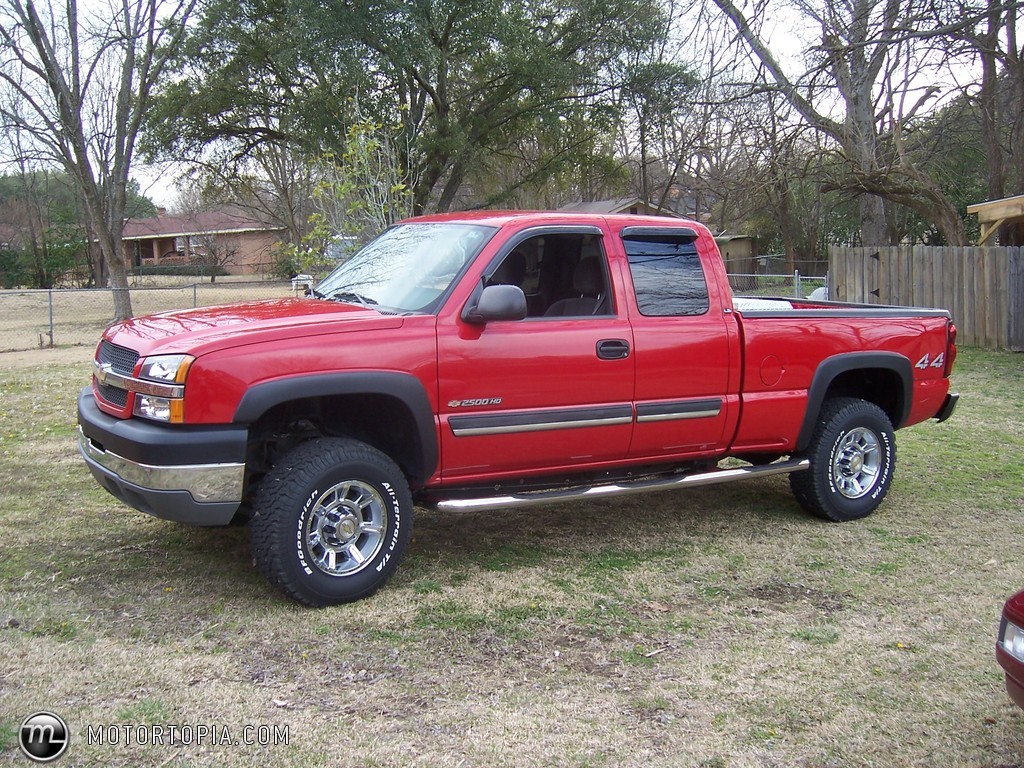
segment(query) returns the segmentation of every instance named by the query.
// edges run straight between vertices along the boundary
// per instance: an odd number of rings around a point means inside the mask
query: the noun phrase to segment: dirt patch
[[[91,345],[87,346],[83,345],[19,351],[13,351],[0,353],[0,370],[21,370],[56,365],[70,365],[81,362],[85,367],[91,362],[95,347]]]
[[[841,611],[844,605],[844,601],[850,598],[850,594],[844,595],[827,592],[800,584],[793,584],[776,581],[770,581],[747,590],[747,594],[758,601],[777,608],[784,608],[791,605],[809,605],[822,614],[827,616]]]

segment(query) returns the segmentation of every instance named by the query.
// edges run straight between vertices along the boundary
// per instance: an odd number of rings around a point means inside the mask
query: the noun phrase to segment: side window
[[[680,316],[705,314],[709,308],[707,285],[694,240],[690,236],[659,235],[629,236],[623,239],[638,305],[641,313],[646,316]]]
[[[528,317],[582,317],[614,314],[614,304],[608,288],[607,263],[600,237],[587,234],[550,233],[529,238],[520,243],[497,265],[486,279],[487,284],[518,285],[527,296]]]

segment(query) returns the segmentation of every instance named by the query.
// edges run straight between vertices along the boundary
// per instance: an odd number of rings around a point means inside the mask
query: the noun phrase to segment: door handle
[[[598,358],[606,360],[617,360],[627,358],[630,352],[629,342],[622,339],[607,339],[598,341],[596,346]]]

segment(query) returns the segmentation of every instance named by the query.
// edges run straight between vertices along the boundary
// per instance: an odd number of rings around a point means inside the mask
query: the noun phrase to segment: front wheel
[[[408,485],[400,470],[388,456],[365,444],[351,439],[323,438],[304,443],[287,454],[262,481],[253,506],[250,535],[252,553],[258,570],[273,584],[298,601],[318,607],[355,601],[372,595],[389,578],[401,560],[411,536],[412,503]]]
[[[842,397],[828,400],[824,403],[811,441],[804,455],[811,460],[811,468],[790,474],[791,488],[798,502],[811,513],[829,520],[841,522],[863,518],[870,514],[881,504],[890,486],[896,465],[896,447],[892,425],[887,415],[875,404],[855,398]]]

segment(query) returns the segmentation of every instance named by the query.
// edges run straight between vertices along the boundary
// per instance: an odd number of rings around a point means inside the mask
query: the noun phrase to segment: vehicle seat
[[[605,300],[605,281],[600,259],[595,256],[586,256],[578,263],[573,272],[573,290],[580,294],[579,296],[566,298],[554,302],[545,312],[545,316],[581,316],[601,314],[604,310]]]
[[[526,275],[527,265],[525,254],[520,250],[514,250],[508,254],[488,280],[487,285],[513,285],[521,287]]]

